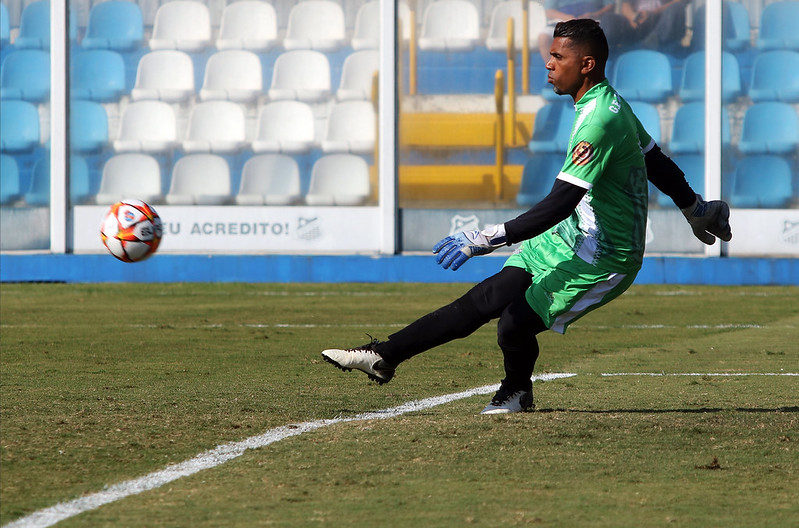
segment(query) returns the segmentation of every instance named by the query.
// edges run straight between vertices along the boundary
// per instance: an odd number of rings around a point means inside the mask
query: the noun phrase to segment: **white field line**
[[[799,376],[799,372],[757,373],[737,373],[733,372],[725,373],[682,373],[650,372],[648,373],[644,372],[632,373],[603,373],[599,376],[606,377],[637,376],[668,377],[680,376],[691,377],[733,377],[756,376]]]
[[[40,510],[6,525],[4,528],[40,528],[51,526],[66,519],[133,495],[154,489],[176,480],[225,463],[240,456],[250,449],[256,449],[295,436],[331,425],[348,422],[393,418],[410,412],[419,411],[477,395],[493,393],[498,389],[499,384],[479,387],[461,392],[407,402],[399,406],[371,412],[362,413],[354,416],[312,421],[273,428],[260,435],[254,436],[241,441],[220,445],[193,458],[136,479],[125,481],[108,487],[103,490],[66,502]],[[570,373],[551,373],[533,376],[533,381],[545,381],[577,376]]]
[[[577,329],[600,330],[614,329],[631,330],[690,329],[712,329],[725,330],[748,329],[794,329],[798,326],[791,324],[750,324],[742,323],[677,325],[655,324],[625,325],[596,325],[576,323],[569,328]],[[409,323],[357,323],[349,324],[285,323],[245,323],[232,326],[244,328],[330,329],[335,328],[396,328],[405,327]],[[225,328],[226,324],[186,325],[142,324],[131,324],[127,325],[120,325],[130,328],[144,328],[155,329],[159,328],[194,329],[204,329]],[[29,323],[24,324],[0,324],[0,329],[43,328],[50,327],[45,324]]]

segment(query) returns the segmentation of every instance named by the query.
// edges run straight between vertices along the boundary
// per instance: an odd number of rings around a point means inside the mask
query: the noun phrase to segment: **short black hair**
[[[555,38],[560,37],[571,39],[575,44],[586,47],[588,52],[594,57],[599,67],[604,68],[607,62],[609,54],[609,46],[604,32],[597,21],[590,19],[572,19],[572,20],[560,22],[556,24],[553,35]]]

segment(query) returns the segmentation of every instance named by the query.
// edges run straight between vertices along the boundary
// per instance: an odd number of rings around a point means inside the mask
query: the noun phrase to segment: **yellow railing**
[[[494,181],[495,195],[495,199],[500,202],[504,194],[503,183],[503,171],[505,162],[504,157],[505,129],[504,123],[505,119],[504,114],[504,75],[501,69],[496,71],[495,78],[495,88],[496,122],[495,146],[496,158],[495,162],[496,168]],[[511,18],[508,25],[512,25],[512,20]]]

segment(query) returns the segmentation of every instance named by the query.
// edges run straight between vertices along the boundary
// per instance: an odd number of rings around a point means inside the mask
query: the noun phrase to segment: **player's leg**
[[[468,336],[490,320],[499,317],[507,306],[515,299],[521,297],[532,281],[532,275],[521,268],[509,266],[478,284],[457,300],[422,317],[389,337],[389,341],[372,343],[351,349],[327,349],[322,354],[325,360],[344,370],[358,369],[364,371],[372,379],[383,384],[390,380],[397,365],[413,356],[450,341]]]

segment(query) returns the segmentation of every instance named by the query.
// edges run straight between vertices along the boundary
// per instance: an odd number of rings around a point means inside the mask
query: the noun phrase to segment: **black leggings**
[[[503,382],[508,388],[529,390],[532,384],[530,380],[539,351],[536,335],[547,328],[539,316],[531,309],[524,296],[532,281],[531,275],[523,269],[509,266],[478,284],[457,300],[422,317],[401,330],[389,336],[389,340],[377,346],[376,350],[387,362],[397,364],[425,351],[458,338],[466,337],[491,320],[499,317],[498,328],[498,343],[503,352],[506,377]]]

